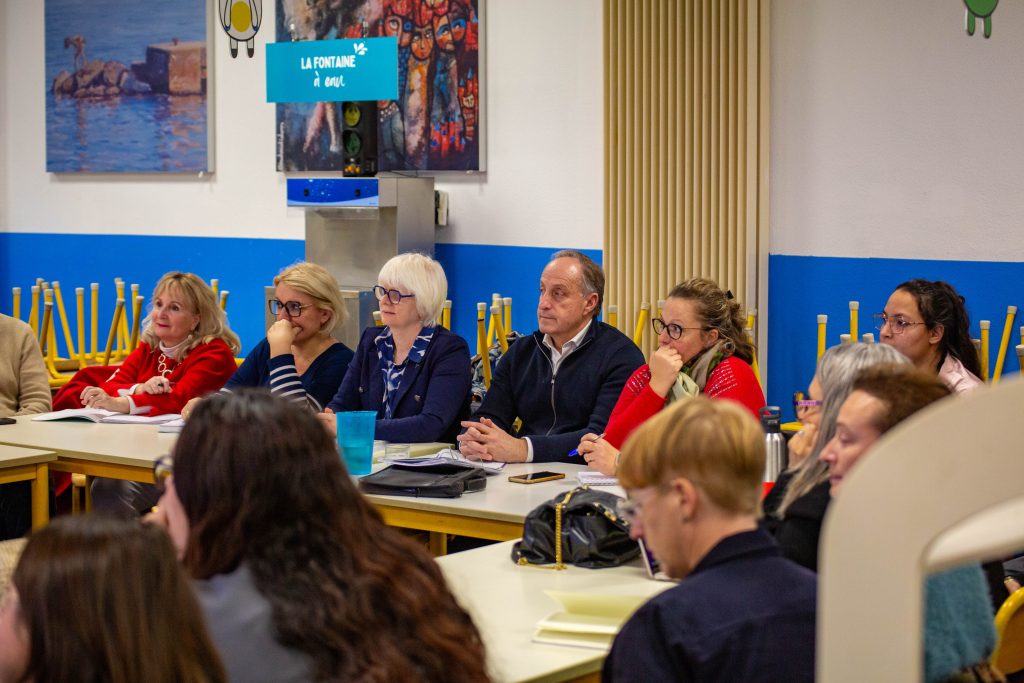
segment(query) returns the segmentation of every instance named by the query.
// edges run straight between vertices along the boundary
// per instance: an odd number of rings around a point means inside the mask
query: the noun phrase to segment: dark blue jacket
[[[641,607],[621,629],[604,664],[602,679],[604,683],[661,681],[696,682],[742,681],[746,683],[812,683],[814,676],[816,575],[783,558],[772,538],[762,530],[738,533],[721,540],[679,585],[655,597]]]
[[[373,410],[378,414],[375,438],[393,442],[454,442],[460,428],[459,422],[469,415],[471,371],[468,347],[465,340],[438,325],[422,359],[404,371],[398,390],[399,394],[391,419],[383,419],[384,380],[374,339],[383,331],[383,327],[370,327],[365,330],[342,383],[328,407],[335,411]]]
[[[340,342],[329,347],[317,356],[302,375],[296,375],[293,370],[288,376],[299,379],[309,399],[316,403],[310,402],[310,407],[318,413],[337,390],[345,374],[353,355],[352,351]],[[228,390],[244,387],[270,387],[273,392],[275,388],[271,375],[273,371],[285,366],[294,365],[294,358],[292,354],[287,354],[271,359],[268,340],[264,338],[253,349],[224,386]],[[279,374],[275,376],[278,380],[285,379]]]
[[[516,436],[529,436],[533,446],[535,462],[555,461],[582,462],[580,458],[568,458],[567,454],[577,447],[582,436],[589,432],[601,434],[624,386],[631,374],[646,361],[639,348],[625,335],[605,323],[594,321],[578,347],[561,362],[557,377],[553,377],[550,350],[543,345],[543,334],[538,331],[513,343],[495,367],[491,385],[474,417],[487,417],[508,433],[512,433],[512,425],[518,416],[522,425]]]

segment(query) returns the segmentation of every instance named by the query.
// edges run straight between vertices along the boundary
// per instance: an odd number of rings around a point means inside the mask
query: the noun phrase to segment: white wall
[[[256,59],[230,59],[225,34],[216,34],[212,72],[215,103],[215,174],[211,177],[52,175],[45,172],[44,45],[42,0],[2,0],[0,10],[0,231],[176,235],[302,239],[304,226],[301,210],[286,209],[284,176],[274,171],[274,107],[265,102],[264,65],[265,43],[272,38],[275,0],[264,0],[265,24],[257,39]],[[469,243],[600,248],[602,243],[602,60],[601,3],[590,0],[489,0],[485,9],[487,173],[442,178],[437,186],[450,192],[450,226],[438,232],[438,240]]]
[[[963,0],[774,0],[771,13],[771,253],[801,255],[1005,261],[1024,259],[1024,240],[1021,236],[1024,202],[1024,2],[1002,1],[994,12],[992,38],[985,40],[980,22],[973,38],[965,34]]]

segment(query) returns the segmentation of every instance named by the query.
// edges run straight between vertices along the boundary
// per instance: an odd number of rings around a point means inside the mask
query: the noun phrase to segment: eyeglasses
[[[165,486],[165,480],[173,474],[173,458],[169,455],[162,455],[155,460],[153,464],[153,473],[154,481],[160,493],[162,494]]]
[[[808,414],[815,408],[820,408],[822,401],[807,398],[803,391],[798,391],[793,393],[793,405],[797,417],[801,419]]]
[[[915,322],[909,321],[901,317],[890,318],[884,313],[873,315],[876,322],[875,328],[880,331],[888,324],[893,335],[898,335],[904,333],[908,327],[926,324],[923,322]]]
[[[270,313],[275,316],[283,309],[286,315],[291,318],[300,316],[303,310],[315,304],[301,304],[297,301],[282,302],[276,299],[273,299],[268,302]]]
[[[666,323],[662,318],[653,318],[651,321],[655,334],[659,335],[666,330],[670,338],[674,340],[678,339],[687,331],[703,331],[708,328],[702,327],[685,327],[672,323]]]
[[[416,294],[403,294],[394,289],[388,289],[380,285],[376,285],[373,289],[374,294],[378,301],[382,301],[385,297],[393,304],[396,305],[400,304],[403,299],[408,298],[414,298]]]
[[[616,504],[616,509],[620,517],[622,517],[628,524],[632,525],[640,508],[638,501],[631,499],[619,499]]]

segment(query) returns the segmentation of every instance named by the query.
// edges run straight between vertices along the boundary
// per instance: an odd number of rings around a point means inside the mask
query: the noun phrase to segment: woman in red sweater
[[[712,279],[694,278],[675,286],[667,298],[660,317],[651,321],[660,343],[647,364],[635,371],[626,384],[611,415],[604,435],[588,434],[581,440],[578,451],[591,467],[609,475],[616,472],[619,450],[633,430],[668,404],[698,394],[717,399],[731,399],[745,407],[756,417],[765,400],[759,383],[751,368],[754,350],[744,330],[744,317],[739,304]]]
[[[190,399],[221,389],[236,369],[234,357],[241,347],[238,337],[231,331],[212,291],[199,277],[191,273],[173,272],[162,277],[154,290],[151,313],[146,318],[139,345],[106,381],[83,389],[78,397],[82,405],[124,413],[154,415],[179,412]]]

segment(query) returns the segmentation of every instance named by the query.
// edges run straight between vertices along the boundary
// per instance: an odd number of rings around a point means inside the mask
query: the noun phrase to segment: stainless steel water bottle
[[[767,406],[760,409],[759,413],[762,426],[765,433],[766,455],[764,478],[765,482],[775,482],[780,474],[786,468],[787,460],[787,448],[785,439],[781,432],[781,409],[776,406]]]

